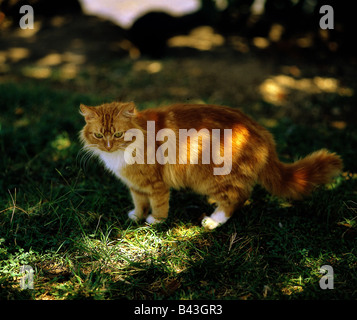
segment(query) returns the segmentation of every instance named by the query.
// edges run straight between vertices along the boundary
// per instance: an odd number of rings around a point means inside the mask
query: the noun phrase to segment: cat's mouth
[[[105,148],[101,148],[101,152],[102,151],[109,153],[112,153],[118,150],[119,149],[113,149],[115,148],[109,149]]]
[[[123,148],[117,147],[113,148],[115,147],[107,148],[109,147],[99,147],[100,150],[107,153],[111,153],[115,152],[119,150],[124,150]]]

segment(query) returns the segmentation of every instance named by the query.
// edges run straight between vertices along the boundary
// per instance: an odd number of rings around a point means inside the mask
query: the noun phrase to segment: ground
[[[189,34],[170,39],[166,55],[159,60],[142,55],[123,35],[123,30],[98,18],[79,15],[64,15],[36,21],[34,31],[3,26],[0,43],[0,140],[1,156],[0,185],[2,191],[0,201],[0,299],[7,299],[239,299],[357,299],[356,151],[357,136],[355,111],[356,99],[356,59],[348,55],[329,53],[309,47],[302,40],[293,47],[289,44],[276,45],[268,39],[260,38],[248,39],[235,35],[221,35],[208,26],[200,27]],[[171,192],[170,217],[166,223],[154,226],[138,225],[129,221],[125,214],[133,207],[127,189],[93,159],[89,159],[80,150],[78,132],[84,123],[78,112],[80,103],[94,105],[113,100],[134,101],[140,109],[178,102],[213,103],[240,108],[269,129],[275,136],[279,155],[283,161],[292,161],[320,148],[326,148],[341,155],[344,161],[344,173],[332,184],[315,192],[311,197],[299,202],[289,202],[272,196],[258,186],[245,206],[225,225],[212,232],[205,231],[200,225],[200,219],[214,209],[204,199],[187,190]],[[331,265],[334,269],[334,290],[322,290],[319,285],[321,265]],[[20,290],[20,267],[28,264],[34,271],[34,289]]]

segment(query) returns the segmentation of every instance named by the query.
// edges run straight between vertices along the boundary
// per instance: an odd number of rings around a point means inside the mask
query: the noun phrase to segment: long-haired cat
[[[170,188],[190,188],[196,192],[207,196],[212,201],[216,203],[217,207],[210,217],[205,217],[202,222],[203,227],[213,229],[227,221],[236,209],[243,205],[249,197],[254,185],[258,182],[271,193],[280,197],[299,199],[310,194],[316,186],[330,182],[332,178],[340,173],[342,168],[342,161],[339,156],[324,149],[315,152],[302,159],[290,164],[280,162],[277,156],[274,139],[268,131],[238,110],[223,106],[180,104],[160,108],[138,111],[133,103],[114,102],[94,107],[80,105],[81,113],[85,117],[86,124],[80,133],[80,137],[85,149],[99,156],[105,167],[123,181],[130,190],[135,208],[128,213],[129,218],[137,221],[145,218],[150,224],[164,221],[168,217]],[[125,153],[135,142],[145,148],[131,148],[129,153],[142,161],[128,163]],[[222,168],[225,164],[213,160],[219,158],[230,161],[229,170],[222,174],[214,174],[215,169]],[[190,130],[194,128],[193,134],[183,141],[179,139],[182,129]],[[171,161],[163,162],[156,158],[160,155],[158,150],[166,144],[161,156],[165,158],[171,151]],[[165,128],[176,140],[160,135]],[[154,138],[149,137],[153,132],[148,133],[148,123],[154,128]],[[129,134],[133,129],[142,134],[129,138]],[[204,159],[204,146],[209,152],[209,157]],[[153,149],[156,156],[154,160],[148,156]],[[197,148],[191,148],[194,141]],[[231,134],[225,135],[226,131]]]

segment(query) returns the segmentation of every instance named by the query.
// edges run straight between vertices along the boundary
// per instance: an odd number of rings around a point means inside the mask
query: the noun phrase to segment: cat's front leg
[[[134,205],[134,209],[128,212],[128,216],[131,220],[136,221],[138,221],[146,217],[147,214],[149,209],[150,202],[147,194],[134,189],[130,188],[130,192],[133,200]]]
[[[162,189],[164,190],[157,191],[154,193],[150,195],[149,199],[152,212],[147,218],[146,221],[147,223],[152,224],[161,223],[167,218],[169,209],[169,190],[167,189]]]

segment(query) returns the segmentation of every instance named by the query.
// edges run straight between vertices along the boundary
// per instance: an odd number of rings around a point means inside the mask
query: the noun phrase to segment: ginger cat
[[[216,203],[217,207],[210,217],[205,217],[202,222],[203,227],[213,229],[225,223],[232,215],[249,197],[253,187],[257,182],[273,194],[284,198],[299,199],[310,194],[316,186],[330,182],[332,178],[340,173],[342,168],[342,161],[339,156],[324,149],[315,152],[302,159],[291,164],[286,164],[279,161],[276,151],[274,139],[268,131],[238,110],[223,106],[180,104],[160,108],[137,111],[134,103],[113,102],[95,107],[80,105],[81,113],[87,123],[79,134],[85,150],[89,150],[100,158],[106,168],[118,177],[129,187],[135,208],[127,214],[130,219],[137,221],[145,218],[149,224],[161,222],[168,217],[170,188],[190,188],[196,192],[207,196],[212,201]],[[177,139],[183,137],[185,132],[190,134],[184,139]]]

